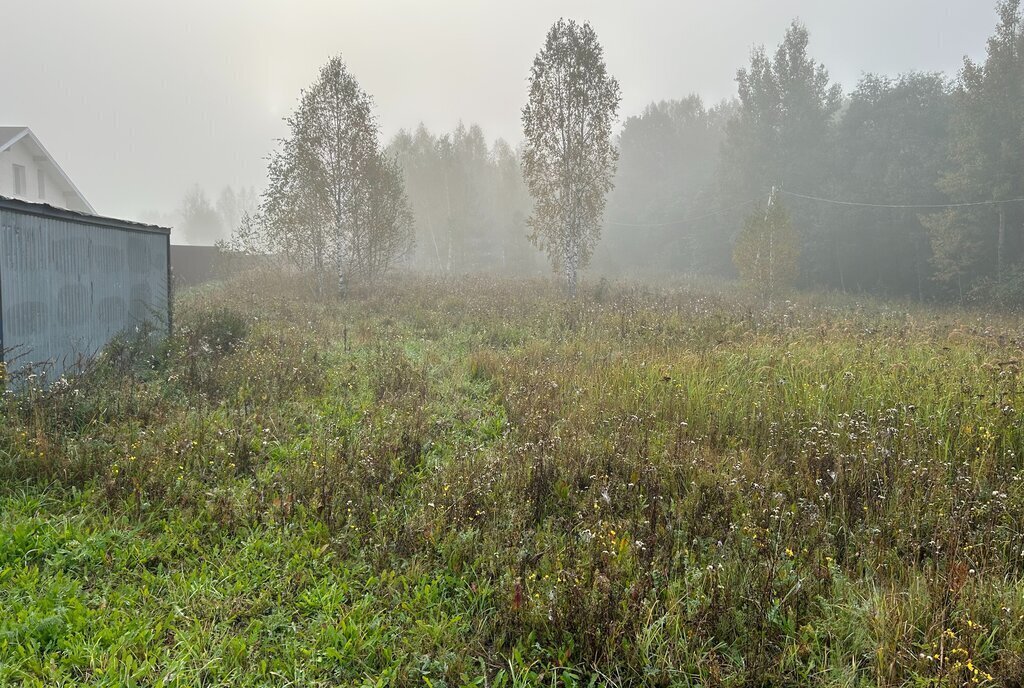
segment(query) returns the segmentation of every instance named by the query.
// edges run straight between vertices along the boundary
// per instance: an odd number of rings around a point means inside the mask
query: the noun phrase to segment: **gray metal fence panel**
[[[8,369],[15,371],[29,365],[45,371],[50,379],[77,368],[80,362],[94,355],[117,334],[147,327],[165,332],[169,325],[168,233],[104,225],[95,217],[25,212],[0,205],[0,333]]]

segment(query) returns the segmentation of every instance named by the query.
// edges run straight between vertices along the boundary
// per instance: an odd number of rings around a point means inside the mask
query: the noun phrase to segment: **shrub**
[[[187,349],[191,351],[205,350],[222,355],[232,353],[243,343],[250,331],[250,319],[240,312],[226,305],[217,305],[210,309],[190,313],[190,319],[181,326],[179,331],[185,342]]]

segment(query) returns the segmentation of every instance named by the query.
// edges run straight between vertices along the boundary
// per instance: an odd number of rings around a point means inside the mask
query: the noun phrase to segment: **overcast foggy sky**
[[[791,20],[799,17],[811,31],[811,52],[849,92],[864,72],[891,74],[912,70],[957,72],[965,55],[980,58],[996,22],[993,0],[574,0],[178,0],[160,3],[136,0],[29,0],[0,0],[0,76],[0,125],[30,125],[100,213],[135,219],[150,211],[173,212],[188,186],[198,182],[214,198],[224,184],[263,186],[265,156],[286,129],[281,119],[293,109],[299,90],[314,80],[321,64],[339,52],[365,90],[373,96],[385,140],[400,128],[413,128],[421,121],[435,131],[451,129],[458,121],[482,124],[489,139],[501,136],[514,143],[520,139],[519,112],[526,99],[526,76],[550,24],[561,16],[591,21],[603,45],[610,72],[620,80],[623,96],[620,118],[638,113],[648,102],[699,93],[710,103],[735,94],[735,71],[747,63],[751,47],[761,43],[773,50]]]

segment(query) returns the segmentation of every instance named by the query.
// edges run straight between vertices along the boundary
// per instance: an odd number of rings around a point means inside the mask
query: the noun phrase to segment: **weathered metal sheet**
[[[118,334],[149,327],[164,331],[169,327],[170,312],[168,274],[168,231],[114,221],[105,224],[102,218],[44,211],[45,205],[22,209],[7,201],[0,205],[0,348],[9,371],[23,370],[28,365],[52,379],[78,367]]]

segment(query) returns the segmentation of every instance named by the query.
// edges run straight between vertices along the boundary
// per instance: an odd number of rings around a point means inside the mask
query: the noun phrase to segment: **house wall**
[[[63,189],[63,182],[59,181],[47,168],[48,164],[42,166],[45,176],[45,198],[39,198],[38,179],[38,171],[41,167],[36,161],[25,139],[22,139],[6,150],[0,153],[0,196],[12,197],[35,203],[45,203],[57,207],[82,210],[73,203],[69,203]],[[14,175],[13,168],[15,164],[24,166],[26,170],[26,193],[18,196],[14,195]]]
[[[25,211],[8,202],[0,205],[0,358],[15,375],[29,366],[46,371],[51,379],[79,366],[80,361],[92,356],[118,333],[148,326],[166,332],[170,319],[168,233],[104,225],[101,217],[89,222],[38,205]]]

